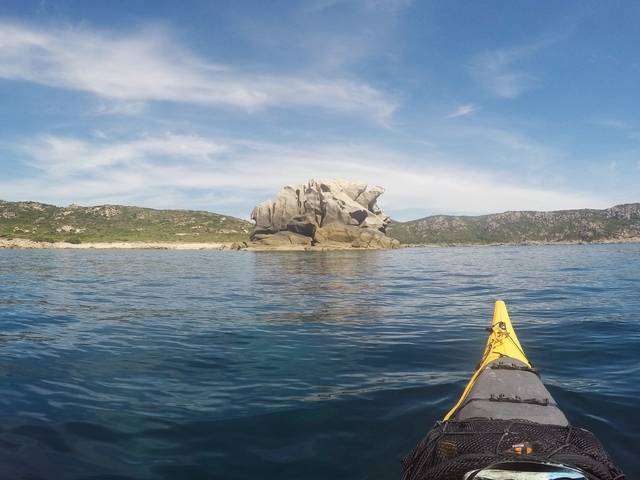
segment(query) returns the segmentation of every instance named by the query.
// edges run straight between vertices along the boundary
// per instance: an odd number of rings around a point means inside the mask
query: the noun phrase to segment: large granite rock
[[[378,197],[385,191],[382,187],[356,183],[342,180],[321,180],[313,179],[305,184],[284,187],[274,201],[266,201],[256,206],[250,215],[256,224],[251,238],[255,243],[272,246],[294,244],[289,235],[293,234],[307,238],[310,244],[343,244],[361,248],[394,248],[398,246],[398,242],[386,236],[384,232],[391,221],[376,204]],[[301,244],[301,240],[296,237],[295,244]]]

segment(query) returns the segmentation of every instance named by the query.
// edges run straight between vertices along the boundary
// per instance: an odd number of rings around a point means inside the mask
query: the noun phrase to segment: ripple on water
[[[640,245],[613,245],[601,246],[405,249],[400,251],[263,254],[258,253],[139,251],[0,251],[0,466],[9,478],[232,479],[399,478],[400,459],[456,399],[481,354],[494,299],[506,299],[523,344],[572,422],[593,429],[632,478],[640,475],[634,453],[640,430],[636,414],[640,368],[637,351],[640,338]]]

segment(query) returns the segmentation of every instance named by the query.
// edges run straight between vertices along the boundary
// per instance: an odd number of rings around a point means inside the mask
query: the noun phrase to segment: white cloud
[[[410,157],[373,146],[339,144],[300,147],[229,139],[211,140],[196,136],[166,134],[124,141],[104,139],[90,141],[73,138],[49,136],[35,140],[22,149],[39,172],[27,179],[0,182],[0,191],[11,199],[31,199],[62,204],[80,202],[85,204],[120,203],[169,208],[203,208],[242,216],[247,214],[255,203],[273,196],[285,184],[302,182],[313,177],[341,177],[385,186],[387,192],[381,201],[391,214],[410,208],[419,208],[432,212],[456,212],[485,213],[519,209],[542,210],[609,206],[603,198],[577,192],[552,190],[505,182],[504,178],[469,169],[465,170],[446,165],[445,159]]]
[[[90,174],[113,167],[122,169],[142,163],[155,160],[180,159],[195,162],[202,162],[227,149],[224,145],[207,140],[201,137],[188,135],[169,134],[144,137],[129,141],[110,142],[103,140],[97,143],[93,143],[73,138],[54,136],[43,136],[19,147],[34,161],[32,165],[54,177],[65,177],[78,174]]]
[[[177,41],[161,31],[148,29],[139,33],[126,35],[93,31],[77,28],[42,29],[3,21],[0,25],[0,78],[32,82],[47,86],[88,92],[127,105],[150,101],[169,101],[211,106],[224,106],[240,108],[249,111],[270,107],[313,107],[335,111],[357,113],[383,121],[392,114],[396,105],[386,94],[368,84],[348,78],[276,74],[250,71],[212,63],[179,46]]]
[[[470,116],[479,109],[476,106],[471,104],[464,104],[466,105],[461,105],[457,107],[454,111],[444,118],[451,119],[461,117]]]

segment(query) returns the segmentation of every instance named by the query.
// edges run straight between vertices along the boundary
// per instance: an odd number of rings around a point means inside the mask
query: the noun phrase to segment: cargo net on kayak
[[[589,480],[621,480],[625,478],[621,470],[614,465],[598,439],[587,430],[569,426],[546,425],[524,421],[475,419],[466,421],[452,421],[438,422],[430,432],[403,461],[403,480],[462,480],[467,472],[483,468],[498,462],[519,460],[526,461],[546,461],[578,468],[585,472]]]

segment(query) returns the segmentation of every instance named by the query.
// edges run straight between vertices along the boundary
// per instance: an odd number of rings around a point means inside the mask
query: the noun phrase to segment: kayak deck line
[[[506,306],[505,302],[498,299],[495,303],[493,317],[489,335],[483,355],[473,375],[464,390],[459,400],[444,417],[444,420],[448,420],[454,416],[457,411],[464,403],[476,383],[477,379],[487,366],[499,358],[507,357],[518,360],[525,364],[525,367],[533,370],[533,366],[526,356],[511,322]]]
[[[546,398],[542,400],[534,398],[522,398],[516,395],[512,396],[508,396],[503,394],[494,395],[496,394],[492,394],[487,398],[481,397],[471,398],[465,401],[465,406],[470,403],[474,401],[480,401],[503,402],[537,405],[546,406],[559,406],[554,402],[550,401]]]
[[[540,376],[538,369],[533,367],[523,366],[519,366],[514,363],[512,364],[493,364],[486,367],[491,369],[512,370],[516,370],[525,371],[536,374],[536,375]]]

